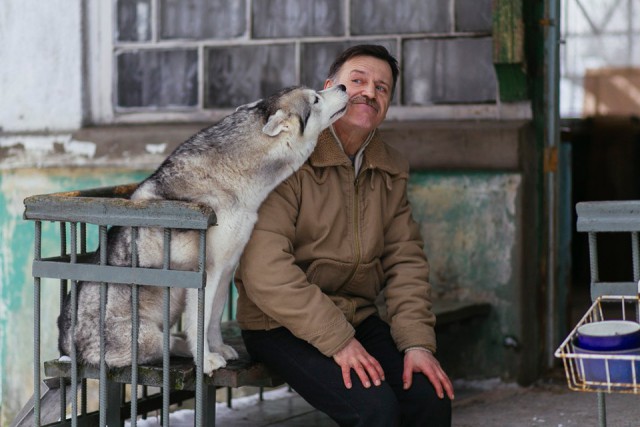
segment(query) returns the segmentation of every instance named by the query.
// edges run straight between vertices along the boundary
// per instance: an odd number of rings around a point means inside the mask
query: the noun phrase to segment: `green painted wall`
[[[425,250],[431,266],[430,278],[435,298],[444,297],[468,301],[478,300],[491,303],[492,310],[488,318],[449,326],[437,331],[439,344],[438,356],[450,376],[458,378],[491,377],[515,378],[518,360],[513,348],[503,346],[506,337],[510,337],[521,343],[526,341],[521,335],[521,261],[519,253],[522,179],[519,173],[473,172],[413,172],[411,178],[409,192],[414,218],[420,223],[425,245]]]
[[[426,251],[432,264],[431,279],[443,292],[465,295],[470,292],[481,295],[501,293],[502,289],[511,284],[513,280],[511,253],[515,244],[515,231],[516,199],[520,185],[520,174],[474,173],[413,173],[409,190],[414,215],[421,224],[423,235],[426,241]]]
[[[149,172],[109,169],[75,168],[71,169],[25,169],[0,172],[0,425],[8,425],[32,394],[33,388],[33,284],[31,273],[31,263],[33,256],[34,223],[22,219],[24,207],[23,200],[28,196],[77,189],[100,187],[139,181]],[[42,361],[57,357],[57,333],[56,322],[59,306],[59,281],[43,280],[41,305],[42,309],[41,319]],[[51,223],[43,223],[43,253],[59,253],[59,240],[55,237],[59,230]],[[95,242],[89,242],[89,248],[96,246]]]

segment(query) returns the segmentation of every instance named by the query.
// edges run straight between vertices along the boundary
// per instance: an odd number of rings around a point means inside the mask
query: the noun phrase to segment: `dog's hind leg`
[[[105,329],[105,361],[109,367],[121,367],[130,365],[132,356],[131,349],[131,323],[130,319],[122,318],[107,317],[108,325]],[[143,338],[143,334],[140,331],[146,330],[141,322],[139,330],[139,351],[140,358],[146,361],[150,357],[157,356],[157,350],[154,350],[150,356],[147,342],[148,340]],[[160,348],[160,358],[162,354]]]

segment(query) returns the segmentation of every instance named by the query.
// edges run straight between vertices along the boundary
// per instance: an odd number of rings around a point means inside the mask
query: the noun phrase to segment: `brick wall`
[[[348,46],[365,42],[385,45],[401,62],[401,75],[394,105],[420,106],[494,103],[497,98],[497,85],[492,59],[491,22],[491,0],[298,0],[119,0],[116,5],[115,66],[114,90],[116,111],[172,109],[201,110],[233,107],[256,99],[288,85],[303,84],[317,88],[322,86],[330,63],[336,54]]]

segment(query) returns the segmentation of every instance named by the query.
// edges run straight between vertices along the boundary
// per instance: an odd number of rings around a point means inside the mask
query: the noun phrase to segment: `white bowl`
[[[640,347],[640,323],[624,320],[606,320],[594,322],[584,324],[577,329],[577,340],[576,344],[583,349],[592,350],[600,350],[611,351],[631,349]]]

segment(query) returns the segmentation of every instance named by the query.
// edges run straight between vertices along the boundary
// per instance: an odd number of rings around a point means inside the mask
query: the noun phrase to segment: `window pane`
[[[117,3],[117,41],[146,41],[150,40],[151,34],[151,9],[150,0],[119,0]]]
[[[450,24],[449,1],[435,0],[398,0],[394,1],[384,0],[351,0],[350,4],[351,22],[351,34],[355,35],[407,33],[436,32],[444,33],[450,31]]]
[[[497,81],[492,60],[492,40],[488,37],[483,38],[429,39],[407,40],[403,46],[403,102],[407,105],[419,105],[494,102],[497,94]]]
[[[184,38],[197,39],[222,38],[231,38],[243,35],[246,27],[245,0],[161,0],[161,38],[166,39]]]
[[[457,0],[455,6],[456,26],[458,31],[482,31],[491,32],[492,28],[492,0]]]
[[[119,54],[117,58],[118,75],[117,79],[117,92],[118,96],[117,105],[121,107],[148,107],[193,106],[197,105],[197,50],[154,50],[127,52]]]
[[[344,22],[342,2],[338,0],[262,0],[253,3],[252,18],[253,36],[257,38],[280,37],[328,36],[338,36],[344,34]]]
[[[208,79],[206,101],[207,107],[233,108],[269,95],[285,87],[296,83],[295,60],[295,47],[292,43],[287,45],[243,46],[208,49],[207,62]]]

